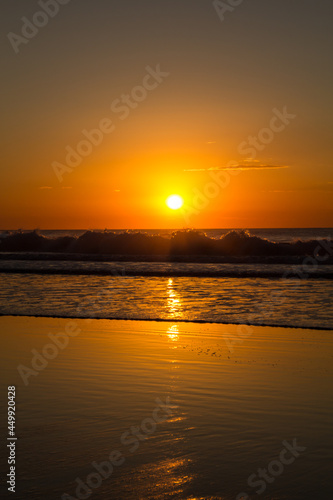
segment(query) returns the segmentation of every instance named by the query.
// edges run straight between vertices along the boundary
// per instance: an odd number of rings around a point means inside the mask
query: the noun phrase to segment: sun
[[[182,207],[184,202],[181,196],[175,194],[170,196],[169,196],[166,201],[167,206],[171,209],[173,210],[177,210]]]

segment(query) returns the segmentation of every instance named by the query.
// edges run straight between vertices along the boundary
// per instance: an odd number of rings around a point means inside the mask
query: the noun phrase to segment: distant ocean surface
[[[0,314],[8,315],[72,317],[114,319],[210,322],[325,329],[333,329],[333,243],[333,229],[253,229],[247,233],[237,230],[216,229],[197,232],[177,232],[164,230],[120,231],[45,230],[35,232],[0,231]]]

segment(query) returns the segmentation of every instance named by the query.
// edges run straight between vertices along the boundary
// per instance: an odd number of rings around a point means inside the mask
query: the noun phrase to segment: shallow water
[[[61,499],[65,491],[75,499],[76,477],[85,481],[94,470],[92,463],[106,461],[113,450],[119,450],[125,459],[124,463],[86,497],[98,500],[216,499],[235,500],[242,491],[262,500],[327,500],[331,498],[332,402],[332,340],[329,332],[260,328],[254,328],[251,335],[235,344],[234,339],[240,333],[236,326],[97,320],[79,320],[75,322],[82,332],[70,338],[67,348],[57,351],[46,367],[28,378],[26,387],[17,371],[18,363],[31,368],[32,348],[41,353],[50,340],[49,334],[63,333],[68,323],[66,319],[24,318],[2,317],[0,321],[4,347],[1,354],[2,385],[17,385],[18,493],[15,497],[21,500]],[[274,479],[258,497],[256,489],[248,484],[248,477],[277,459],[284,448],[283,440],[292,443],[294,439],[305,450]],[[149,434],[144,430],[157,405],[156,398],[165,401],[169,396],[171,414]],[[120,437],[132,427],[140,426],[143,439],[135,450]]]
[[[132,319],[149,319],[230,323],[243,323],[297,327],[333,329],[333,309],[332,304],[333,280],[315,279],[299,280],[293,279],[176,277],[108,276],[76,276],[25,274],[10,274],[2,273],[0,277],[0,313],[10,315],[22,315]]]

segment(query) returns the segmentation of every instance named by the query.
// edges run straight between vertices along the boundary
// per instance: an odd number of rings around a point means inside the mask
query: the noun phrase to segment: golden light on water
[[[144,466],[137,471],[135,475],[135,488],[136,498],[154,498],[158,499],[176,497],[181,498],[185,498],[185,490],[193,480],[195,476],[189,469],[192,461],[187,458],[175,458],[163,459],[155,464],[149,464],[149,466]],[[168,442],[169,446],[175,441],[172,440]]]
[[[179,340],[179,327],[176,323],[176,325],[172,325],[167,331],[168,338],[172,341],[175,342]]]
[[[174,319],[179,319],[183,318],[183,305],[180,294],[176,290],[174,284],[174,280],[170,277],[167,284],[167,301],[166,306],[169,316]]]

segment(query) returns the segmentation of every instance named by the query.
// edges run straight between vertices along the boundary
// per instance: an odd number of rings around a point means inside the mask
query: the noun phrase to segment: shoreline
[[[93,321],[139,322],[141,323],[145,322],[152,323],[173,323],[201,325],[216,325],[237,327],[242,326],[247,326],[255,328],[280,328],[285,330],[289,329],[296,330],[303,330],[327,332],[333,331],[333,327],[307,326],[296,326],[276,324],[248,323],[241,322],[237,323],[227,322],[220,322],[204,320],[196,320],[165,318],[134,318],[118,317],[120,318],[112,317],[81,317],[73,315],[64,316],[62,315],[56,315],[16,314],[0,313],[0,318],[34,318],[56,319],[86,321],[92,322]]]

